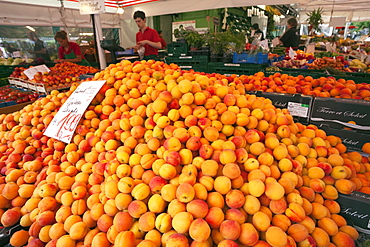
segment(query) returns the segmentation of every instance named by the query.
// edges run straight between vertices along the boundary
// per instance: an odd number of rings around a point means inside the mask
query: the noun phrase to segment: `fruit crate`
[[[197,72],[206,72],[210,71],[208,69],[208,65],[206,64],[204,65],[180,65],[179,67],[183,70],[193,70]]]
[[[233,63],[242,63],[261,64],[267,64],[268,62],[268,54],[266,53],[267,54],[262,53],[252,54],[245,53],[239,54],[235,52],[233,54]]]
[[[194,56],[205,56],[209,57],[210,53],[210,51],[208,50],[190,50],[189,53],[189,55]]]
[[[208,72],[211,73],[216,73],[228,75],[234,74],[239,75],[253,75],[258,72],[263,70],[266,66],[262,64],[247,64],[231,63],[211,62],[208,65]]]
[[[169,64],[173,63],[178,65],[181,66],[203,66],[207,64],[208,62],[208,57],[206,56],[194,56],[196,57],[190,56],[183,56],[177,57],[167,56],[165,59],[166,63]]]
[[[167,48],[168,56],[186,56],[188,53],[188,44],[186,43],[175,42],[167,44]]]
[[[0,74],[7,74],[7,76],[11,76],[10,75],[14,70],[17,67],[21,67],[28,68],[32,65],[24,64],[26,65],[0,65]]]

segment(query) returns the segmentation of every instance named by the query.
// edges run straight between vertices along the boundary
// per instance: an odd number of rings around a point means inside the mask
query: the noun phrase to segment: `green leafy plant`
[[[246,44],[245,33],[237,33],[237,34],[227,31],[225,32],[220,32],[210,33],[206,36],[206,40],[209,45],[211,53],[214,54],[220,54],[231,53],[235,51],[240,53],[241,52],[242,52]]]
[[[316,31],[320,31],[319,24],[320,26],[323,22],[322,15],[324,11],[323,12],[323,8],[319,8],[317,9],[312,11],[305,14],[309,17],[306,20],[311,27],[311,32]]]
[[[196,31],[190,30],[186,30],[184,36],[184,38],[187,44],[192,48],[197,49],[201,49],[202,47],[205,43],[205,39],[203,34],[200,34]]]

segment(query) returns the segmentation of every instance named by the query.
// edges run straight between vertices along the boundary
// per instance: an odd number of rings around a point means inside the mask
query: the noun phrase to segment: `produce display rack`
[[[264,69],[267,65],[263,64],[259,64],[233,63],[212,62],[211,62],[209,63],[208,64],[208,69],[209,73],[218,73],[223,74],[228,76],[232,74],[240,75],[244,74],[245,75],[252,75],[260,71],[264,70]]]
[[[38,93],[47,94],[54,90],[65,90],[70,88],[71,84],[72,83],[65,84],[61,86],[58,86],[50,87],[44,84],[40,83],[35,83],[30,81],[17,78],[9,77],[8,79],[10,84],[15,86],[18,87],[30,90]]]
[[[168,64],[174,63],[178,65],[181,69],[188,70],[192,69],[196,71],[205,72],[207,72],[209,67],[208,66],[208,60],[209,62],[208,56],[178,56],[180,57],[167,56],[164,61]]]

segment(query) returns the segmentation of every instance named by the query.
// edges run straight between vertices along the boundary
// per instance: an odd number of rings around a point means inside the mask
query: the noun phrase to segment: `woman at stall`
[[[57,42],[58,42],[60,46],[58,49],[58,59],[55,60],[55,62],[71,62],[86,66],[91,66],[87,60],[85,58],[81,52],[81,50],[78,44],[74,42],[69,41],[67,33],[63,30],[61,30],[56,33],[54,37]]]
[[[285,48],[286,46],[286,50],[287,52],[290,48],[290,47],[294,50],[296,50],[298,48],[300,39],[299,31],[297,28],[297,24],[298,26],[297,20],[294,18],[290,18],[289,20],[288,18],[287,24],[288,30],[279,38],[280,42],[281,43],[282,43]]]

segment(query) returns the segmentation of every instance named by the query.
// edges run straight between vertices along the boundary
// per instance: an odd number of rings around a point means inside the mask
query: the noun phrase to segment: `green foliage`
[[[190,46],[197,49],[201,49],[201,47],[205,44],[206,40],[205,41],[205,36],[204,34],[200,34],[196,31],[190,30],[186,30],[184,34],[184,38],[189,46]]]
[[[357,27],[356,30],[359,31],[365,28],[369,28],[370,30],[370,21],[364,21],[362,22],[352,22],[351,25],[353,25]]]
[[[323,23],[322,15],[323,13],[323,8],[319,8],[316,10],[309,12],[305,14],[309,17],[306,20],[309,24],[310,25],[312,26],[312,30],[319,31],[320,31],[319,26],[320,25]]]
[[[245,33],[233,33],[229,31],[225,31],[227,32],[210,33],[206,35],[206,40],[209,45],[211,53],[216,54],[222,54],[234,52],[242,52],[246,44]]]

